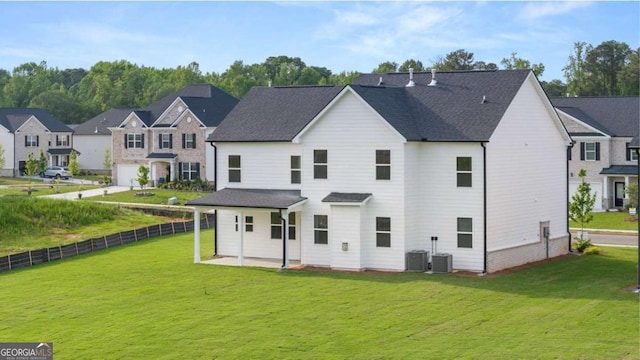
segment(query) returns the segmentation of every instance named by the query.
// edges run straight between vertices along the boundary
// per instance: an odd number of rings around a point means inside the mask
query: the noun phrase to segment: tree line
[[[35,107],[45,109],[65,123],[80,123],[110,108],[143,108],[172,92],[190,84],[208,83],[220,88],[240,99],[252,86],[313,85],[345,85],[353,82],[359,74],[356,70],[334,73],[325,67],[309,66],[298,57],[272,56],[261,63],[247,64],[240,60],[233,62],[228,69],[221,73],[212,72],[202,73],[196,61],[181,67],[160,69],[134,64],[124,60],[110,62],[102,61],[95,64],[88,70],[77,68],[61,70],[49,67],[45,61],[38,63],[30,62],[15,67],[12,72],[0,68],[0,107]],[[638,95],[640,90],[640,78],[639,49],[632,50],[627,44],[611,40],[595,46],[582,42],[576,43],[564,71],[565,82],[558,79],[540,82],[549,96],[585,96]],[[534,64],[514,53],[500,61],[500,65],[475,59],[473,52],[460,49],[438,57],[430,63],[430,67],[440,71],[463,70],[531,69],[540,77],[546,69],[542,63]],[[371,73],[403,72],[412,67],[415,71],[429,71],[420,60],[408,59],[401,64],[391,61],[380,63]]]

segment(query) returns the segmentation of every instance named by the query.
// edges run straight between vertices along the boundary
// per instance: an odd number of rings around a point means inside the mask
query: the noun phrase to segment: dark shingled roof
[[[431,81],[431,73],[414,73],[415,87],[405,87],[409,79],[408,73],[373,74],[363,74],[349,87],[362,98],[405,138],[410,141],[485,141],[489,139],[518,91],[529,74],[530,70],[442,72],[436,74],[437,86],[427,86]],[[309,87],[276,87],[251,89],[207,140],[209,141],[228,142],[257,141],[291,141],[344,87],[335,86],[313,86]],[[384,84],[377,86],[381,76]]]
[[[631,148],[640,148],[640,134],[634,137],[631,142],[630,145]]]
[[[68,155],[73,151],[77,153],[79,155],[81,154],[78,150],[70,148],[50,148],[52,149],[48,149],[47,152],[48,153],[52,155]]]
[[[111,135],[111,131],[107,128],[119,126],[124,120],[134,109],[115,109],[110,109],[94,117],[75,127],[74,132],[75,135]]]
[[[616,137],[628,137],[635,136],[640,126],[640,97],[634,96],[627,97],[554,97],[550,98],[553,105],[558,109],[599,130],[608,135]]]
[[[0,124],[11,132],[15,132],[18,128],[24,124],[24,122],[32,116],[35,116],[46,128],[52,132],[73,132],[73,130],[65,124],[54,117],[45,110],[36,108],[0,108]]]
[[[373,195],[370,193],[344,193],[332,192],[324,198],[321,202],[336,203],[362,203]]]
[[[147,156],[147,159],[169,159],[176,158],[177,156],[177,154],[169,153],[152,153]]]
[[[295,86],[293,87],[254,87],[248,92],[207,140],[223,142],[228,141],[290,141],[345,87],[339,86]]]
[[[296,204],[306,200],[307,198],[301,196],[300,190],[280,190],[258,189],[236,189],[226,188],[186,203],[187,206],[233,207],[250,208],[281,209],[286,209]]]
[[[611,166],[603,169],[600,173],[600,174],[605,175],[636,175],[637,173],[637,166],[633,165],[613,165]]]

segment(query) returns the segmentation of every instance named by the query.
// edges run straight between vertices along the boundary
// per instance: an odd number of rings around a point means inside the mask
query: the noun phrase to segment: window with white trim
[[[196,147],[196,136],[195,132],[190,134],[184,134],[182,135],[183,139],[183,149],[195,149]]]
[[[328,179],[328,154],[327,150],[314,150],[314,179]]]
[[[279,212],[272,212],[270,213],[271,233],[271,239],[282,239],[282,223]]]
[[[457,157],[456,165],[457,171],[457,187],[472,187],[472,157]]]
[[[328,215],[314,215],[314,244],[328,244]]]
[[[65,147],[69,146],[70,142],[70,136],[68,135],[56,135],[56,146],[61,147]]]
[[[125,148],[144,148],[144,135],[139,133],[128,133],[126,135]]]
[[[25,147],[37,147],[39,144],[39,139],[37,135],[25,135]]]
[[[238,183],[241,182],[241,155],[228,155],[228,172],[229,182],[234,182]]]
[[[164,133],[159,135],[159,148],[162,149],[171,149],[172,147],[172,134],[171,134]]]
[[[291,212],[293,213],[289,213],[288,218],[288,236],[290,240],[295,240],[296,238],[296,218],[295,213]]]
[[[591,142],[589,143],[585,143],[585,149],[584,153],[585,153],[584,159],[588,161],[593,161],[597,160],[597,146],[595,142]]]
[[[180,165],[180,169],[181,179],[184,180],[194,180],[199,177],[199,171],[200,163],[196,162],[181,162]]]
[[[301,157],[299,156],[291,156],[290,158],[291,184],[300,184],[301,182]]]
[[[376,217],[376,247],[390,247],[391,243],[391,222],[390,217]]]
[[[390,150],[376,150],[376,180],[390,180],[391,174],[391,163]]]
[[[458,248],[472,248],[472,218],[457,218],[457,244]]]
[[[253,216],[246,216],[245,219],[245,231],[248,232],[253,232],[254,226],[254,220]]]

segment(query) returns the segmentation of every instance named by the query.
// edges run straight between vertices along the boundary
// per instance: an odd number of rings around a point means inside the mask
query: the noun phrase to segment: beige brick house
[[[149,167],[152,183],[156,184],[177,179],[192,180],[197,178],[210,181],[214,178],[215,151],[205,141],[231,109],[237,104],[237,99],[217,88],[207,84],[208,85],[190,85],[152,104],[144,110],[134,110],[127,114],[117,126],[110,127],[113,164],[113,178],[117,185],[137,185],[136,177],[140,164]]]

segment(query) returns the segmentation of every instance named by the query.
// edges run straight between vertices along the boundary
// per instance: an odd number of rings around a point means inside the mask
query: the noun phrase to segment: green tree
[[[590,82],[590,75],[588,72],[586,63],[587,61],[586,56],[587,52],[591,49],[591,45],[584,42],[575,42],[573,52],[569,57],[569,62],[563,69],[567,86],[567,94],[570,96],[584,96],[592,93],[592,85]]]
[[[140,184],[141,190],[144,190],[145,186],[149,183],[149,168],[143,165],[140,165],[138,169],[137,178],[138,183]]]
[[[433,63],[433,68],[440,71],[473,70],[475,63],[474,56],[473,52],[468,52],[463,49],[459,49],[449,53],[444,56],[445,57],[439,56]]]
[[[610,40],[602,43],[588,52],[586,57],[587,61],[587,70],[591,73],[595,83],[597,93],[591,95],[614,96],[621,94],[618,85],[618,77],[620,72],[622,72],[627,65],[632,51],[626,43]]]
[[[111,151],[109,147],[105,147],[104,155],[103,164],[104,169],[107,170],[111,171],[112,169],[112,162]]]
[[[583,234],[585,224],[588,224],[593,218],[592,212],[596,198],[596,193],[591,194],[591,186],[585,179],[587,173],[585,169],[580,169],[578,175],[581,180],[581,182],[576,191],[572,196],[572,200],[569,205],[569,216],[571,220],[579,223],[581,228],[580,240],[585,241]]]
[[[37,173],[43,175],[44,177],[44,172],[46,171],[47,167],[47,159],[45,154],[44,153],[43,149],[40,149],[39,158],[37,164],[38,164]]]
[[[80,172],[80,166],[78,162],[77,156],[78,156],[76,152],[72,150],[70,154],[70,158],[68,166],[70,174],[71,173],[75,178]]]
[[[37,174],[38,170],[38,162],[32,152],[28,152],[27,160],[25,164],[25,175],[31,177]]]
[[[420,72],[425,71],[425,69],[421,61],[412,59],[407,59],[398,69],[399,72],[408,72],[409,68],[412,68],[414,72]]]
[[[541,77],[545,69],[544,65],[541,63],[536,64],[532,64],[529,60],[524,59],[517,56],[517,52],[512,52],[511,57],[509,58],[503,58],[500,63],[503,65],[506,70],[521,69],[531,69],[537,77]]]
[[[640,95],[640,48],[630,52],[628,64],[618,73],[619,96],[636,96]]]
[[[631,183],[626,187],[625,192],[627,195],[629,200],[628,207],[637,209],[638,205],[638,184],[637,182],[635,183]]]
[[[556,79],[549,82],[545,81],[540,81],[541,86],[545,91],[548,96],[565,96],[567,92],[567,85],[560,80]]]
[[[5,152],[4,148],[2,144],[0,144],[0,172],[3,168],[4,169],[6,163],[5,156]]]
[[[394,73],[398,71],[398,64],[395,62],[388,61],[379,64],[378,67],[372,70],[372,73],[380,74],[385,73]]]

